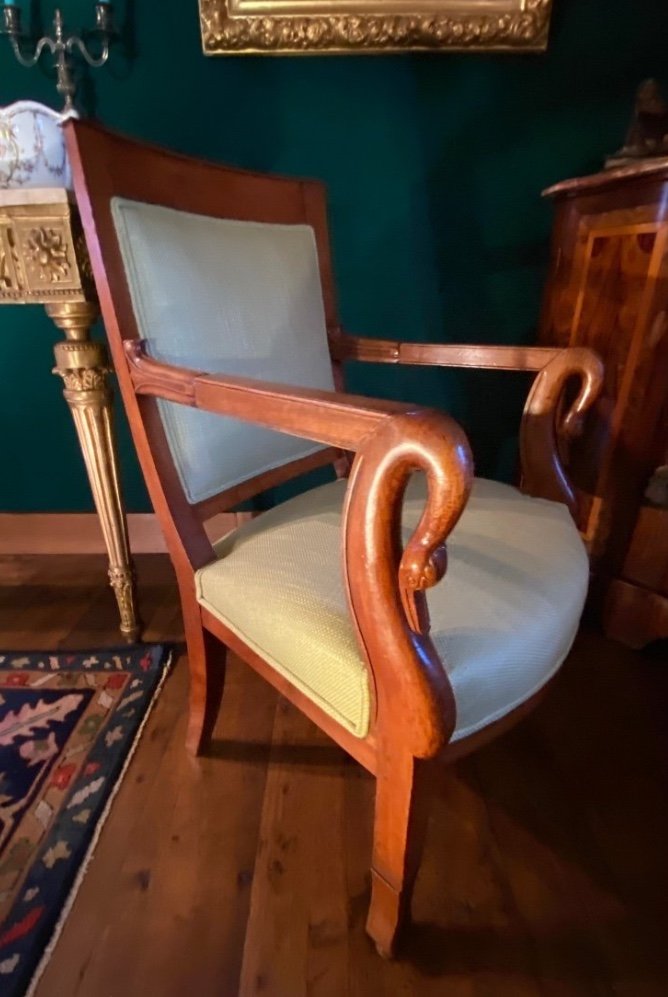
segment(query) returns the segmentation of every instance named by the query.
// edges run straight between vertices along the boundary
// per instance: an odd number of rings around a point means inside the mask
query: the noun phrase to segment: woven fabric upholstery
[[[509,712],[539,690],[558,669],[569,650],[576,632],[588,584],[588,563],[583,544],[564,505],[527,497],[508,486],[477,478],[471,498],[448,543],[448,569],[444,580],[428,593],[433,639],[453,687],[457,709],[455,740],[471,734]],[[340,517],[346,482],[338,481],[295,498],[240,527],[216,544],[217,560],[196,572],[198,600],[329,714],[357,736],[364,737],[369,729],[370,688],[349,615],[342,581]],[[424,505],[424,480],[417,476],[408,488],[404,519],[405,539],[417,523]]]
[[[333,390],[314,231],[307,225],[281,225],[218,219],[114,197],[112,211],[139,329],[150,355],[159,360],[212,373],[225,373],[327,390]],[[312,442],[161,400],[159,406],[169,444],[186,496],[193,503],[260,473],[321,449]]]

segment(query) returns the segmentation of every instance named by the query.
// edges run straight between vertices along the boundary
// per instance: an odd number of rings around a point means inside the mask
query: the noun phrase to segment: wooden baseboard
[[[95,514],[57,513],[0,513],[0,555],[43,554],[105,554],[106,550],[98,518]],[[135,554],[166,552],[166,544],[154,513],[143,514],[135,513],[127,516],[131,552]],[[243,520],[249,518],[249,514],[222,513],[212,518],[206,525],[209,536],[214,539],[223,535]]]

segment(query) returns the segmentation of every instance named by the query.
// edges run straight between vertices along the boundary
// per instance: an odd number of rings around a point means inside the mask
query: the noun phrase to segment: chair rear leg
[[[195,756],[203,754],[208,748],[221,703],[224,687],[227,647],[202,626],[199,605],[189,607],[183,606],[189,667],[190,686],[189,699],[189,714],[186,738],[186,751]]]
[[[382,757],[377,774],[371,877],[372,891],[366,929],[381,956],[391,958],[394,954],[395,943],[402,924],[409,916],[414,883],[420,863],[434,785],[435,765],[406,755],[393,755]]]

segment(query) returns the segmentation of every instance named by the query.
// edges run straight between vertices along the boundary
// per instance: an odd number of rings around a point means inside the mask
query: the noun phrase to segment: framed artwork
[[[351,53],[432,50],[540,51],[546,49],[552,0],[199,0],[203,50],[206,55],[243,54]]]

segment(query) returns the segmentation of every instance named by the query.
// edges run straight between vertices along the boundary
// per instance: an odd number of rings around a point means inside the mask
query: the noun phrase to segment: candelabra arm
[[[72,36],[67,40],[66,47],[69,54],[76,48],[88,65],[94,68],[98,68],[105,64],[109,56],[109,42],[105,39],[101,44],[101,50],[100,55],[96,57],[91,54],[85,42],[77,36]]]
[[[34,54],[31,56],[24,55],[21,49],[21,44],[19,38],[11,34],[9,37],[12,48],[16,58],[19,63],[26,68],[33,68],[39,60],[44,49],[48,48],[53,54],[57,48],[51,38],[45,37],[39,40],[36,44]]]

